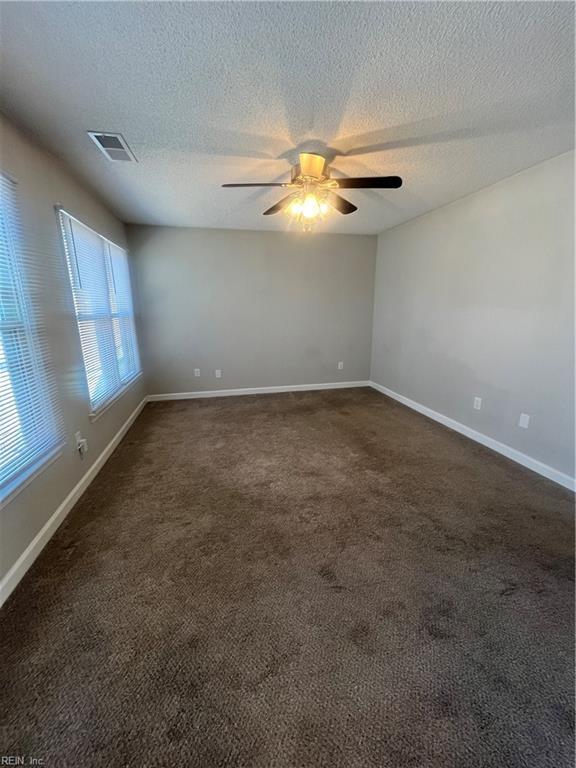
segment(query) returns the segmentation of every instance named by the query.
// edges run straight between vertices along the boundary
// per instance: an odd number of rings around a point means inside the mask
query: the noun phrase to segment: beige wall
[[[372,361],[372,379],[381,385],[464,424],[573,477],[574,468],[574,154],[568,153],[536,166],[466,198],[386,232],[378,237]],[[521,411],[532,415],[528,430],[517,427]],[[484,398],[481,411],[472,409],[475,395]]]
[[[58,391],[64,416],[66,442],[61,456],[51,464],[0,511],[0,578],[8,571],[117,432],[142,399],[144,393],[142,377],[115,403],[94,422],[89,419],[89,404],[86,393],[79,337],[72,306],[54,205],[60,203],[71,213],[102,234],[122,245],[125,241],[123,225],[88,191],[69,174],[56,159],[38,148],[5,119],[0,120],[0,169],[17,180],[25,247],[34,252],[37,258],[49,261],[56,273],[53,280],[45,286],[45,303],[49,341],[57,374]],[[73,436],[78,429],[89,440],[89,452],[83,462],[76,453]]]
[[[367,380],[369,373],[376,238],[372,236],[287,234],[245,231],[147,227],[129,227],[128,232],[137,278],[139,299],[142,310],[142,345],[146,369],[149,373],[148,392],[155,394],[206,390]],[[214,370],[222,369],[222,379],[215,378]],[[195,367],[201,370],[200,378],[194,376]],[[338,370],[338,361],[344,362],[344,370]]]

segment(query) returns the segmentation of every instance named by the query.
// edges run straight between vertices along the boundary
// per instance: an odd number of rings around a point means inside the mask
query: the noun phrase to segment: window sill
[[[47,454],[30,466],[24,473],[7,485],[4,489],[0,491],[0,510],[3,509],[11,503],[18,494],[22,491],[58,459],[62,455],[64,443],[60,443]]]
[[[89,417],[91,422],[95,422],[131,388],[142,376],[142,371],[140,371],[126,383],[108,400],[95,410],[91,412]]]

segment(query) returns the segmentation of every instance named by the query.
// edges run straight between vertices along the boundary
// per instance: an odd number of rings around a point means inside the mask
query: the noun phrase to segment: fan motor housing
[[[328,177],[328,169],[325,158],[321,155],[310,153],[301,153],[299,156],[299,163],[292,168],[292,181],[304,178],[314,179],[320,182]]]

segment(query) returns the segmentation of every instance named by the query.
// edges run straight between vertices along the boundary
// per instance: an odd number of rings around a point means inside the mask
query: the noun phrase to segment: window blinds
[[[44,281],[42,270],[43,259],[36,257],[24,249],[17,204],[16,183],[0,173],[0,499],[4,499],[57,452],[64,442],[61,416],[41,313],[40,297]]]
[[[81,343],[84,364],[92,412],[96,413],[104,407],[133,379],[141,372],[137,344],[127,255],[125,251],[87,227],[61,209],[59,214]]]

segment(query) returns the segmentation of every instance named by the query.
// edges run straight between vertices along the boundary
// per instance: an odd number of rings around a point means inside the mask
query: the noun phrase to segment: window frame
[[[135,382],[143,376],[136,324],[136,317],[134,307],[133,292],[128,249],[122,246],[103,235],[72,214],[64,206],[57,204],[55,208],[66,265],[71,302],[73,308],[80,345],[86,392],[90,410],[89,417],[92,422],[96,421],[105,412],[131,388]],[[126,317],[132,321],[138,370],[128,378],[123,380],[120,373],[118,357],[115,355],[117,379],[120,385],[110,395],[95,406],[91,395],[80,329],[80,322],[94,322],[100,319],[109,320],[113,328],[113,321],[122,317]],[[75,272],[75,280],[80,284],[76,252],[70,255],[74,258],[68,259],[68,252],[66,228],[64,221],[64,217],[78,224],[99,238],[105,245],[105,266],[107,286],[107,304],[108,312],[104,315],[100,312],[89,313],[78,310],[76,305],[75,288],[71,272]],[[112,260],[111,246],[123,253],[126,259],[130,284],[130,293],[132,313],[127,312],[113,311],[110,300],[110,290],[114,285],[114,270]]]

